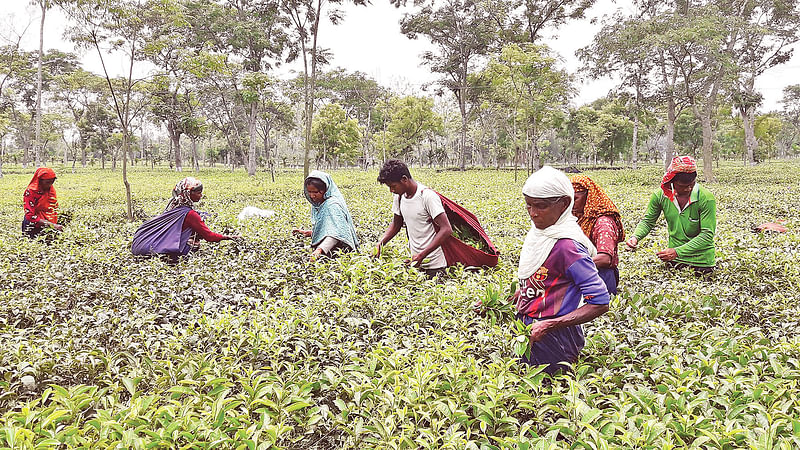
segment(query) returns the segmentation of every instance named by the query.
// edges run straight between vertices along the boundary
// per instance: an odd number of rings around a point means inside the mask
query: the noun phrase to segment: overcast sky
[[[337,26],[322,24],[320,33],[322,45],[331,49],[334,57],[331,67],[342,67],[350,71],[361,71],[371,76],[382,85],[392,88],[403,86],[417,89],[424,84],[435,80],[436,76],[420,65],[419,55],[431,46],[424,40],[410,40],[400,33],[399,22],[405,10],[392,7],[387,0],[374,0],[374,4],[367,7],[347,6],[345,20]],[[12,29],[20,32],[29,24],[23,43],[25,50],[38,49],[39,9],[29,5],[29,0],[0,0],[0,28],[4,37]],[[574,54],[576,50],[590,44],[593,37],[600,27],[587,19],[570,23],[557,31],[557,38],[547,40],[548,44],[560,54],[567,69],[573,74],[581,65]],[[788,63],[771,69],[757,80],[757,89],[766,97],[762,110],[766,111],[783,108],[780,104],[783,86],[800,82],[800,57],[796,54]],[[75,51],[71,43],[63,39],[66,19],[59,9],[48,11],[45,24],[45,49],[56,48],[65,51]],[[586,80],[579,85],[578,96],[572,102],[578,106],[606,95],[614,85],[613,79]],[[589,18],[596,18],[619,9],[630,8],[628,0],[599,0],[589,13]],[[98,58],[89,52],[81,57],[85,68],[97,73],[101,71]],[[107,62],[110,71],[123,73],[124,62],[120,56]],[[280,72],[287,74],[293,67],[283,67]]]

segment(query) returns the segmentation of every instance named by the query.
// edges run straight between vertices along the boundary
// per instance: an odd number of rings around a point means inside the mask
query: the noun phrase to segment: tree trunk
[[[195,173],[200,171],[198,158],[197,147],[197,138],[192,136],[191,141],[191,146],[192,160]]]
[[[640,89],[638,81],[637,84],[637,89],[635,101],[634,106],[634,119],[632,139],[632,146],[631,163],[633,170],[637,169],[638,163],[638,142],[639,120]]]
[[[311,78],[308,77],[307,62],[305,44],[303,42],[303,51],[305,75],[305,123],[304,170],[304,178],[307,178],[309,173],[309,160],[311,148],[311,139],[313,112],[316,82],[317,54],[317,48],[319,24],[322,13],[323,0],[317,0],[316,14],[314,16],[314,23],[311,30],[312,37],[311,60]]]
[[[181,148],[180,139],[181,133],[175,129],[177,127],[169,127],[169,134],[171,142],[171,147],[173,148],[174,154],[175,170],[178,172],[182,172],[182,152]]]
[[[519,162],[519,148],[517,136],[517,125],[516,120],[517,119],[513,118],[513,128],[512,135],[514,150],[514,181],[517,182],[518,178],[518,173],[517,173]]]
[[[47,4],[48,0],[39,0],[42,13],[40,23],[40,41],[38,58],[37,77],[37,89],[36,112],[35,138],[34,149],[34,156],[37,167],[41,165],[43,150],[40,143],[41,133],[41,108],[42,86],[43,43],[44,33],[45,14],[47,9]]]
[[[631,162],[633,170],[637,169],[638,163],[638,133],[639,127],[638,114],[634,114],[634,119],[633,131],[632,140],[632,149]]]
[[[127,125],[123,127],[123,159],[122,164],[123,182],[126,193],[126,208],[127,216],[129,221],[133,221],[132,206],[132,202],[130,184],[127,178],[127,155],[129,148],[129,134],[128,127]]]
[[[466,138],[467,120],[466,103],[464,98],[466,94],[462,91],[459,97],[459,107],[461,115],[462,120],[460,134],[460,146],[461,150],[460,155],[460,161],[459,166],[462,171],[465,170],[466,162]]]
[[[257,102],[253,102],[250,106],[250,112],[248,118],[249,145],[248,152],[247,171],[249,176],[255,176],[257,167],[256,150],[256,134]]]
[[[676,117],[675,104],[673,99],[669,98],[667,101],[667,117],[665,143],[666,147],[665,150],[664,169],[667,170],[673,157],[674,151],[674,133]]]
[[[363,160],[364,165],[363,169],[367,170],[369,166],[369,147],[371,135],[371,106],[368,109],[368,115],[366,124],[367,124],[365,131],[365,139],[363,151],[364,157],[364,162]]]
[[[701,118],[703,137],[703,149],[702,147],[704,176],[705,182],[714,182],[713,167],[713,132],[711,116],[710,115],[705,115]]]
[[[756,159],[758,143],[754,133],[754,126],[755,106],[749,106],[747,105],[740,108],[740,112],[743,124],[745,138],[746,158],[746,165],[753,166],[757,162]]]

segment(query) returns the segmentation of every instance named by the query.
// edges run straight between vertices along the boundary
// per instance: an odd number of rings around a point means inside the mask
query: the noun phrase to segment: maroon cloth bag
[[[441,199],[445,213],[452,226],[456,224],[469,227],[475,235],[485,242],[490,249],[489,253],[471,246],[452,236],[441,246],[448,266],[460,263],[465,266],[480,267],[495,267],[498,262],[499,252],[491,241],[487,234],[480,224],[476,216],[462,206],[433,190]],[[438,233],[438,228],[434,222],[434,228]],[[399,199],[402,203],[402,194]]]
[[[441,247],[445,256],[448,266],[459,263],[465,266],[486,267],[492,267],[496,266],[498,262],[499,252],[494,245],[474,214],[455,202],[434,190],[441,200],[446,214],[451,224],[465,224],[475,232],[488,246],[492,250],[488,253],[466,244],[453,236],[444,243]]]

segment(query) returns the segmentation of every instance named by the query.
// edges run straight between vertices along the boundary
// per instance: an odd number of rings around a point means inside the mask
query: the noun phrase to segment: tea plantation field
[[[67,230],[49,244],[20,238],[21,197],[33,171],[6,167],[0,183],[0,448],[455,448],[799,448],[800,444],[800,162],[777,162],[746,169],[732,163],[718,168],[718,182],[708,185],[718,202],[717,273],[711,281],[665,271],[654,253],[667,243],[663,222],[635,253],[621,254],[621,290],[607,314],[585,326],[587,345],[572,375],[551,377],[518,363],[514,350],[517,328],[501,310],[479,318],[470,307],[475,300],[503,298],[511,287],[522,240],[530,224],[520,195],[524,174],[515,181],[512,171],[439,172],[412,169],[416,178],[466,206],[478,216],[503,255],[497,269],[472,274],[456,268],[440,285],[403,266],[407,251],[401,233],[377,261],[368,256],[391,218],[389,189],[376,184],[376,171],[336,171],[333,176],[349,203],[363,247],[359,253],[314,264],[308,263],[308,240],[289,235],[292,227],[309,226],[309,207],[302,195],[300,173],[260,174],[250,179],[242,171],[207,170],[200,173],[206,197],[197,209],[217,214],[208,220],[211,230],[242,234],[246,241],[204,245],[201,253],[172,266],[159,259],[136,259],[129,252],[130,239],[143,218],[161,212],[180,173],[135,168],[130,175],[138,221],[126,222],[120,172],[58,169],[56,186]],[[606,189],[622,211],[626,232],[634,229],[660,179],[659,167],[588,172]],[[238,223],[235,216],[247,204],[277,211],[272,220]],[[753,225],[785,218],[788,234],[754,234]]]

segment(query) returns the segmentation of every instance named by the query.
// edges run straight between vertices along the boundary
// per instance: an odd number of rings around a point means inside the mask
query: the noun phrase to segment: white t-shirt
[[[404,196],[401,203],[399,195],[393,195],[393,203],[392,210],[394,214],[402,216],[407,227],[409,245],[412,255],[418,254],[428,247],[434,239],[436,232],[434,226],[433,219],[445,211],[440,198],[434,191],[417,182],[417,190],[413,197],[409,198]],[[425,258],[430,260],[427,264],[423,263],[421,267],[427,269],[436,269],[446,267],[448,263],[440,246],[434,250]]]

